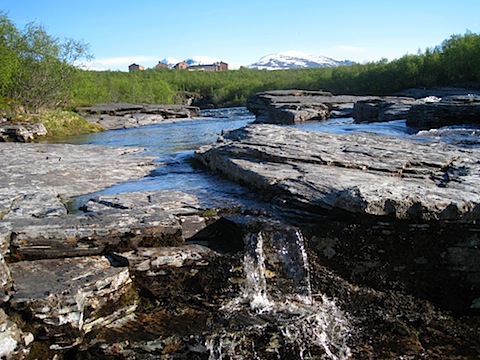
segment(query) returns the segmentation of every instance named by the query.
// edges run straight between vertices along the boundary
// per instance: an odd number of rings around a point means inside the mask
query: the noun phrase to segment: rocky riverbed
[[[263,359],[296,358],[359,359],[442,358],[475,359],[480,354],[479,289],[478,187],[480,155],[478,147],[431,142],[420,137],[416,141],[363,134],[340,135],[308,132],[272,125],[256,125],[225,133],[217,143],[198,150],[195,157],[198,163],[248,186],[268,203],[261,206],[203,208],[196,196],[179,191],[144,191],[92,194],[111,185],[148,175],[161,165],[136,148],[72,145],[0,143],[0,153],[4,165],[0,171],[0,288],[0,358],[149,359]]]
[[[400,93],[396,96],[368,96],[336,95],[326,92],[321,92],[298,90],[284,90],[270,91],[254,94],[247,99],[247,108],[256,115],[256,122],[261,123],[286,124],[295,124],[310,121],[319,121],[331,118],[353,117],[357,122],[381,122],[394,120],[407,119],[408,125],[420,129],[427,129],[458,124],[480,124],[480,89],[446,88],[440,89],[413,89]]]

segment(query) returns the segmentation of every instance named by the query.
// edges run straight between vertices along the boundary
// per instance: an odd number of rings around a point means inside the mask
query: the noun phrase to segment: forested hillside
[[[49,35],[42,26],[32,23],[19,30],[6,15],[0,12],[0,114],[29,113],[62,108],[74,108],[80,105],[114,102],[147,103],[181,103],[192,98],[201,98],[216,106],[243,105],[249,95],[260,91],[276,89],[290,89],[323,90],[338,94],[362,94],[385,95],[407,88],[441,86],[480,81],[480,35],[470,32],[460,35],[453,35],[438,46],[420,51],[415,55],[407,55],[392,61],[383,60],[376,62],[331,68],[299,69],[269,71],[243,68],[236,70],[209,72],[161,69],[131,72],[109,71],[102,72],[81,70],[74,66],[80,59],[91,59],[87,44],[70,39],[63,40]]]

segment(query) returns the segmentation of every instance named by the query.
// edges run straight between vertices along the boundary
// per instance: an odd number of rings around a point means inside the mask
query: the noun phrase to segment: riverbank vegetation
[[[298,69],[269,71],[244,68],[228,71],[212,72],[160,69],[152,69],[130,73],[109,71],[101,72],[84,71],[81,75],[82,81],[75,85],[73,96],[76,101],[90,103],[113,102],[179,103],[190,97],[199,97],[216,106],[244,105],[248,96],[256,92],[277,89],[288,89],[323,90],[338,94],[369,95],[389,95],[407,88],[443,86],[476,82],[480,81],[480,35],[470,32],[460,35],[453,35],[440,45],[390,61],[383,59],[379,61],[332,68]]]
[[[146,103],[184,103],[193,98],[201,98],[204,102],[219,107],[245,104],[248,96],[256,92],[277,89],[297,89],[330,91],[335,94],[372,95],[389,95],[406,88],[442,86],[480,82],[480,35],[472,32],[452,36],[440,45],[390,61],[384,59],[379,61],[332,68],[299,69],[270,71],[244,68],[226,71],[210,72],[162,69],[130,72],[112,71],[88,71],[75,67],[78,62],[92,59],[87,44],[70,39],[62,39],[49,35],[42,26],[30,22],[23,30],[17,29],[4,13],[0,13],[0,116],[14,118],[20,113],[42,113],[58,109],[74,109],[79,106],[113,102]]]

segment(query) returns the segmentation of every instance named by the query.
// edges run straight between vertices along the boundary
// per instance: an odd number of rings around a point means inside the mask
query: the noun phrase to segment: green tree
[[[18,55],[14,48],[14,43],[16,42],[20,35],[18,31],[14,25],[3,12],[0,12],[0,97],[4,98],[10,96],[10,91],[14,77],[14,73],[18,67]]]
[[[0,31],[1,41],[0,50],[5,67],[0,76],[2,83],[1,90],[4,96],[10,97],[27,112],[36,112],[44,108],[53,108],[64,105],[68,102],[75,75],[79,70],[74,66],[79,60],[91,58],[87,45],[82,42],[71,39],[63,39],[49,35],[43,27],[33,22],[26,25],[24,31],[18,31],[3,13],[0,16]]]
[[[468,31],[463,35],[453,35],[442,43],[441,47],[442,61],[445,72],[445,81],[450,82],[480,81],[480,35]]]

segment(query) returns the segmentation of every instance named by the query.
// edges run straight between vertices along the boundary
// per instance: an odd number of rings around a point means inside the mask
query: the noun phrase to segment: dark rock
[[[438,102],[428,102],[412,106],[406,117],[407,121],[407,125],[422,129],[437,128],[445,126],[460,124],[480,124],[480,96],[471,94],[462,96],[452,96],[444,98]]]
[[[42,324],[43,333],[59,342],[64,342],[63,347],[75,345],[79,338],[93,329],[103,327],[133,312],[137,305],[135,297],[131,296],[132,284],[128,268],[112,267],[107,257],[94,257],[44,260],[17,262],[10,265],[12,274],[15,284],[15,292],[10,302],[14,309],[28,312],[35,320]]]
[[[384,97],[376,99],[362,100],[357,101],[354,105],[352,116],[357,123],[368,122],[383,122],[387,121],[405,119],[412,105],[415,105],[415,99],[403,97]]]
[[[21,143],[29,142],[47,134],[47,130],[43,124],[38,122],[15,122],[7,121],[5,122],[0,122],[0,142],[23,142]]]
[[[331,117],[350,117],[353,109],[354,103],[360,100],[372,99],[374,97],[366,96],[360,97],[347,95],[335,96],[327,92],[319,92],[300,90],[279,90],[254,94],[247,99],[247,108],[256,115],[256,123],[292,124],[314,120],[325,120]]]
[[[146,125],[168,122],[169,120],[191,118],[199,115],[199,108],[194,106],[180,105],[164,105],[160,104],[150,105],[141,105],[121,103],[114,103],[110,104],[100,104],[89,107],[81,107],[76,110],[89,121],[97,123],[108,130],[136,127]]]

